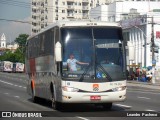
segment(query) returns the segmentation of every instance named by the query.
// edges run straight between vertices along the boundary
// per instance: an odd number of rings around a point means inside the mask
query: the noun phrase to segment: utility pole
[[[154,23],[153,16],[150,18],[152,18],[151,25],[152,32],[151,37],[152,53],[152,84],[155,84],[155,66],[156,64],[154,51],[155,49],[154,36]]]
[[[152,61],[156,60],[155,59],[154,50],[155,52],[154,48],[155,50],[154,37],[154,26],[153,15],[152,17],[151,20],[152,18],[151,23],[151,30],[152,28],[151,38],[152,52]]]

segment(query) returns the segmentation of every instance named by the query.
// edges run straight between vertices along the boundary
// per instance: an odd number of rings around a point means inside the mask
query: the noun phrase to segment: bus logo
[[[93,91],[99,91],[99,84],[93,84]]]

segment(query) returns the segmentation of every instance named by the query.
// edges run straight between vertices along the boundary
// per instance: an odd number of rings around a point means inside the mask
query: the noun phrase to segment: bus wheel
[[[112,106],[112,103],[105,103],[103,104],[102,105],[105,110],[111,110]]]
[[[51,100],[52,104],[52,108],[55,110],[59,110],[60,108],[61,107],[59,102],[55,101],[55,98],[53,96]]]

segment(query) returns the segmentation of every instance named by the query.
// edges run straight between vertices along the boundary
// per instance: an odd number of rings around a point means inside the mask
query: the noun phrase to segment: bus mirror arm
[[[57,42],[55,45],[55,58],[56,62],[61,62],[62,60],[62,47],[60,42]]]

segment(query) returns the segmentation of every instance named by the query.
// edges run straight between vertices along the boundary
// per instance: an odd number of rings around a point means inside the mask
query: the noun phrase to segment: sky
[[[6,37],[7,43],[9,43],[15,40],[19,35],[20,34],[31,34],[31,24],[18,22],[9,21],[5,21],[8,20],[26,21],[31,21],[31,0],[0,0],[0,38],[3,33],[4,33]],[[6,19],[6,20],[2,20],[2,19]]]

